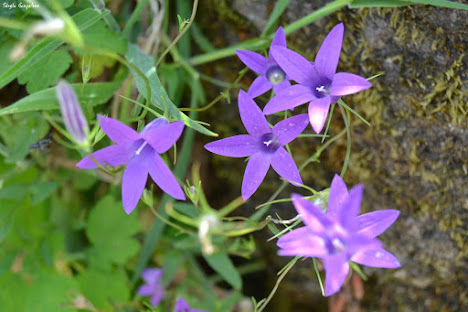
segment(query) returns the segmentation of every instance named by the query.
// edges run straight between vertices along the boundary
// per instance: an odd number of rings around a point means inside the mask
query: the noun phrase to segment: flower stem
[[[344,161],[342,170],[339,177],[343,178],[346,172],[350,156],[351,150],[351,132],[349,123],[350,121],[350,115],[349,111],[345,110],[343,106],[339,103],[339,107],[342,114],[346,130],[347,136],[347,148],[346,155]]]
[[[188,23],[172,42],[161,55],[156,63],[156,69],[160,63],[168,52],[172,49],[179,40],[191,26],[195,18],[198,6],[198,0],[194,0],[194,2],[191,16]]]

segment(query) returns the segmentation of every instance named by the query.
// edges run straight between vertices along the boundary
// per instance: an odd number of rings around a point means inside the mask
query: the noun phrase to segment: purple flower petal
[[[245,157],[249,156],[253,154],[257,151],[256,146],[257,146],[257,142],[252,136],[248,135],[238,135],[226,138],[209,143],[204,146],[207,150],[215,154],[230,157]]]
[[[195,309],[190,307],[190,305],[186,302],[184,298],[180,297],[179,297],[176,302],[174,308],[174,312],[209,312],[205,310],[203,310]]]
[[[250,51],[246,50],[236,50],[237,55],[245,65],[255,72],[260,75],[264,75],[266,71],[267,67],[269,63],[267,59],[263,56],[255,52]]]
[[[387,210],[383,210],[366,213],[357,217],[358,226],[359,230],[358,233],[374,238],[381,234],[391,226],[396,220],[399,216],[400,212],[396,210],[389,209]]]
[[[346,258],[346,253],[342,252],[342,253],[328,257],[323,260],[324,267],[326,272],[325,289],[325,296],[329,296],[334,294],[339,291],[345,280],[349,272],[349,264]]]
[[[313,234],[310,229],[306,225],[306,227],[297,228],[292,231],[285,234],[278,240],[277,245],[282,249],[278,251],[278,255],[285,256],[293,256],[316,257],[326,257],[327,253],[325,242],[322,237]]]
[[[272,88],[272,84],[264,77],[266,76],[258,76],[252,83],[248,91],[248,95],[254,98],[262,94],[263,94]]]
[[[362,77],[351,73],[337,73],[334,77],[332,83],[330,94],[333,96],[342,96],[357,93],[363,90],[370,88],[372,84]]]
[[[145,284],[145,285],[140,286],[137,291],[137,294],[141,296],[151,296],[153,294],[154,290],[154,285],[150,284],[152,285]]]
[[[185,200],[185,196],[177,180],[173,174],[160,156],[155,152],[153,158],[149,165],[148,170],[150,175],[153,180],[163,191],[176,199],[181,200]]]
[[[367,249],[359,251],[351,257],[351,261],[364,265],[371,267],[384,268],[397,268],[401,266],[398,260],[394,255],[387,251],[382,248],[377,248],[373,249]]]
[[[132,158],[128,164],[124,172],[122,180],[122,200],[124,209],[127,214],[130,214],[135,208],[138,203],[146,184],[148,173],[146,161],[142,161],[142,156]]]
[[[110,139],[119,144],[123,144],[140,139],[141,138],[137,131],[136,131],[124,124],[119,121],[102,115],[98,115],[99,122],[102,129],[107,135]]]
[[[254,153],[248,161],[244,175],[242,186],[242,196],[245,201],[252,196],[252,195],[258,188],[264,179],[267,173],[270,166],[270,161],[269,157],[265,157],[262,153]]]
[[[258,106],[252,98],[244,91],[240,90],[238,97],[238,101],[240,116],[243,123],[248,133],[254,136],[259,136],[266,133],[270,132],[270,128],[266,119],[262,112]]]
[[[273,89],[276,96],[277,95],[281,93],[285,90],[291,87],[291,82],[290,84],[289,80],[284,80],[284,81],[276,85],[273,85]]]
[[[324,126],[327,118],[330,105],[331,101],[331,97],[323,97],[310,102],[308,110],[310,123],[314,131],[318,134],[320,133]]]
[[[294,182],[297,183],[303,184],[302,180],[300,176],[299,171],[293,159],[289,154],[284,148],[285,147],[280,147],[275,153],[271,160],[271,165],[276,172],[282,177],[294,185]]]
[[[308,115],[306,114],[301,114],[291,117],[279,122],[274,126],[273,125],[272,131],[278,140],[283,146],[289,143],[294,140],[297,136],[301,134],[307,126],[309,122]]]
[[[284,31],[285,30],[281,27],[279,27],[271,43],[270,47],[274,46],[278,46],[285,47],[285,49],[287,44],[286,41],[286,37]],[[270,48],[269,54],[269,58],[275,62],[277,62],[276,61],[273,56]]]
[[[128,163],[134,155],[134,151],[131,147],[132,144],[127,144],[125,145],[112,145],[99,150],[93,153],[93,157],[103,165],[116,166],[122,165]],[[98,167],[92,160],[89,156],[83,159],[76,164],[77,167],[83,169],[93,169]]]
[[[140,132],[140,136],[143,137],[147,136],[148,134],[149,133],[161,127],[169,124],[169,120],[164,117],[160,117],[155,119],[146,125],[142,131]]]
[[[357,217],[359,214],[363,193],[363,186],[359,184],[351,189],[347,198],[342,205],[338,216],[341,224],[349,230],[354,232],[357,228],[358,224]]]
[[[315,68],[311,63],[298,53],[284,47],[277,46],[273,46],[270,48],[270,52],[279,65],[289,77],[297,82],[302,85],[309,85],[314,84],[316,72]]]
[[[56,93],[60,107],[61,112],[65,126],[69,133],[70,133],[77,143],[82,144],[86,143],[88,139],[89,127],[77,97],[71,85],[65,80],[61,79],[57,85]]]
[[[163,273],[162,269],[152,268],[146,268],[142,273],[142,278],[146,283],[151,284],[159,284],[161,281]]]
[[[177,121],[166,125],[163,125],[153,130],[149,130],[143,138],[160,154],[164,153],[172,147],[181,135],[184,128],[184,121]]]
[[[324,40],[316,56],[315,65],[320,72],[331,79],[333,79],[333,76],[336,72],[337,65],[339,61],[339,58],[343,39],[344,27],[343,23],[342,23],[335,26],[330,32]]]
[[[163,298],[164,296],[164,289],[161,288],[161,291],[157,292],[152,296],[151,295],[150,302],[151,306],[155,307],[156,305],[157,307]]]
[[[275,96],[267,103],[263,110],[264,114],[268,115],[285,110],[290,109],[315,99],[314,95],[309,87],[301,85],[293,85]]]
[[[311,203],[311,202],[297,194],[292,194],[293,203],[298,213],[301,217],[303,221],[313,233],[321,234],[332,224],[330,222],[321,208]]]
[[[328,202],[327,211],[327,215],[331,218],[338,218],[338,217],[342,211],[342,207],[348,196],[348,193],[346,185],[343,180],[339,175],[335,174],[331,184]]]
[[[381,248],[383,243],[379,240],[365,235],[357,234],[353,234],[352,239],[347,241],[347,251],[348,255],[352,255],[359,251],[363,250]]]

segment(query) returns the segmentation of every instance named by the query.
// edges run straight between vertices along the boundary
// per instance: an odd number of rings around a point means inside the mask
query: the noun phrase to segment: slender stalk
[[[343,178],[346,172],[350,156],[351,150],[351,132],[349,122],[350,116],[349,111],[346,111],[340,103],[339,107],[342,114],[345,125],[347,136],[347,149],[345,159],[344,161],[342,170],[340,174],[341,178]]]
[[[175,45],[179,40],[191,26],[195,18],[198,6],[198,0],[194,0],[194,2],[191,16],[188,23],[178,35],[166,49],[161,55],[156,63],[156,67],[158,67],[158,66],[165,56]]]
[[[267,300],[263,301],[257,312],[260,312],[264,310],[267,305],[274,295],[279,286],[279,285],[284,278],[287,274],[289,272],[300,257],[297,257],[291,261],[289,265],[281,274],[278,278],[278,279],[274,287],[269,295],[266,299]]]
[[[138,2],[137,6],[133,12],[132,13],[127,23],[124,28],[123,32],[122,32],[124,37],[128,37],[129,31],[130,33],[131,28],[139,18],[140,15],[143,9],[146,5],[148,1],[149,0],[142,0]]]
[[[323,17],[331,14],[337,11],[347,5],[352,1],[349,0],[335,0],[314,12],[300,19],[285,27],[284,30],[285,34],[287,35],[309,24],[310,24]]]

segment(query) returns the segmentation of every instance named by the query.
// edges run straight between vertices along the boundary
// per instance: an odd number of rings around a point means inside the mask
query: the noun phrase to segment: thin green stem
[[[266,299],[266,300],[262,302],[261,306],[258,308],[257,312],[260,312],[264,310],[272,298],[279,286],[279,285],[284,278],[287,274],[289,272],[300,257],[296,257],[286,266],[289,266],[285,269],[283,271],[279,277],[274,287],[269,295]]]
[[[156,63],[156,69],[162,60],[163,60],[165,56],[173,47],[191,26],[195,18],[198,6],[198,0],[194,0],[194,2],[191,16],[187,24],[183,29],[172,42],[161,55]]]
[[[313,260],[313,264],[315,272],[316,272],[317,278],[319,282],[320,288],[323,296],[325,296],[324,288],[323,285],[319,271],[317,266],[317,262],[316,258],[311,259]]]
[[[142,11],[146,5],[148,1],[149,0],[142,0],[138,2],[137,6],[133,12],[132,13],[126,25],[125,25],[124,29],[122,33],[124,37],[128,37],[129,31],[130,33],[131,28],[136,22],[139,18],[140,15]]]
[[[352,1],[348,0],[335,0],[314,12],[300,19],[285,27],[284,26],[284,31],[286,35],[287,35],[309,24],[310,24],[323,17],[331,14],[337,11],[347,5]]]
[[[347,136],[347,148],[346,155],[344,161],[342,170],[340,174],[341,178],[343,178],[346,172],[348,164],[350,158],[351,148],[351,139],[350,120],[350,116],[349,111],[346,111],[343,107],[343,106],[339,104],[339,107],[342,114],[346,130]]]
[[[347,110],[351,112],[355,115],[362,121],[367,125],[370,126],[370,123],[366,120],[359,114],[350,107],[341,99],[339,99],[338,103],[347,109]]]

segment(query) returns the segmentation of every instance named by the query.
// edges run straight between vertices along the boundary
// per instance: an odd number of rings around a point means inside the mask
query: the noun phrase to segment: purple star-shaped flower
[[[241,90],[238,97],[239,108],[241,119],[249,134],[245,134],[233,136],[206,144],[205,148],[211,152],[219,155],[231,157],[244,157],[251,156],[247,164],[242,185],[242,196],[245,201],[256,191],[265,177],[271,165],[276,172],[282,177],[290,182],[302,184],[302,180],[296,165],[293,159],[283,147],[293,140],[304,130],[308,123],[307,114],[302,114],[291,117],[278,123],[271,129],[266,119],[257,105],[249,95]]]
[[[395,222],[399,215],[399,210],[381,210],[359,215],[363,189],[361,185],[355,186],[349,193],[343,180],[337,174],[332,181],[326,214],[322,209],[296,194],[292,195],[293,204],[306,226],[292,230],[280,238],[277,243],[280,248],[278,254],[284,256],[293,256],[316,257],[322,259],[326,274],[325,287],[325,295],[329,296],[337,292],[344,282],[349,272],[349,260],[366,266],[384,268],[399,268],[400,264],[397,258],[382,248],[382,244],[376,237],[382,233]]]
[[[299,83],[284,90],[279,94],[272,98],[270,102],[266,105],[263,111],[267,115],[295,107],[310,101],[308,110],[310,122],[315,132],[320,133],[325,123],[328,113],[330,105],[336,103],[341,96],[356,93],[371,87],[371,85],[364,77],[349,73],[336,73],[343,37],[344,27],[342,23],[335,26],[327,36],[321,46],[316,56],[314,66],[298,53],[283,47],[275,46],[271,48],[271,53],[279,65],[286,73],[289,77]]]
[[[270,45],[269,59],[257,53],[246,50],[236,50],[237,55],[245,65],[260,75],[260,76],[255,79],[248,90],[248,94],[253,98],[254,98],[268,91],[272,88],[276,94],[291,86],[289,79],[285,72],[276,61],[271,52],[271,47],[282,47],[286,48],[286,39],[284,31],[282,27],[279,27]]]
[[[179,297],[176,302],[175,306],[174,307],[174,312],[209,312],[206,310],[202,310],[191,308],[184,298],[180,297]]]
[[[150,304],[153,306],[157,306],[163,298],[165,290],[162,284],[162,278],[163,272],[161,269],[153,268],[147,268],[142,272],[142,277],[146,284],[140,286],[136,293],[141,296],[147,296],[151,297],[150,300]]]
[[[180,136],[184,127],[184,123],[180,121],[169,123],[166,118],[158,118],[147,124],[143,130],[139,133],[121,122],[98,114],[99,123],[106,135],[118,144],[109,146],[93,153],[92,156],[102,164],[107,164],[110,166],[118,166],[128,163],[123,174],[122,183],[122,200],[124,209],[128,215],[134,210],[141,196],[147,182],[148,172],[156,184],[165,192],[175,198],[181,200],[185,200],[185,196],[181,188],[176,179],[159,154],[164,153],[173,146]],[[89,156],[80,161],[76,166],[83,169],[99,168]]]

